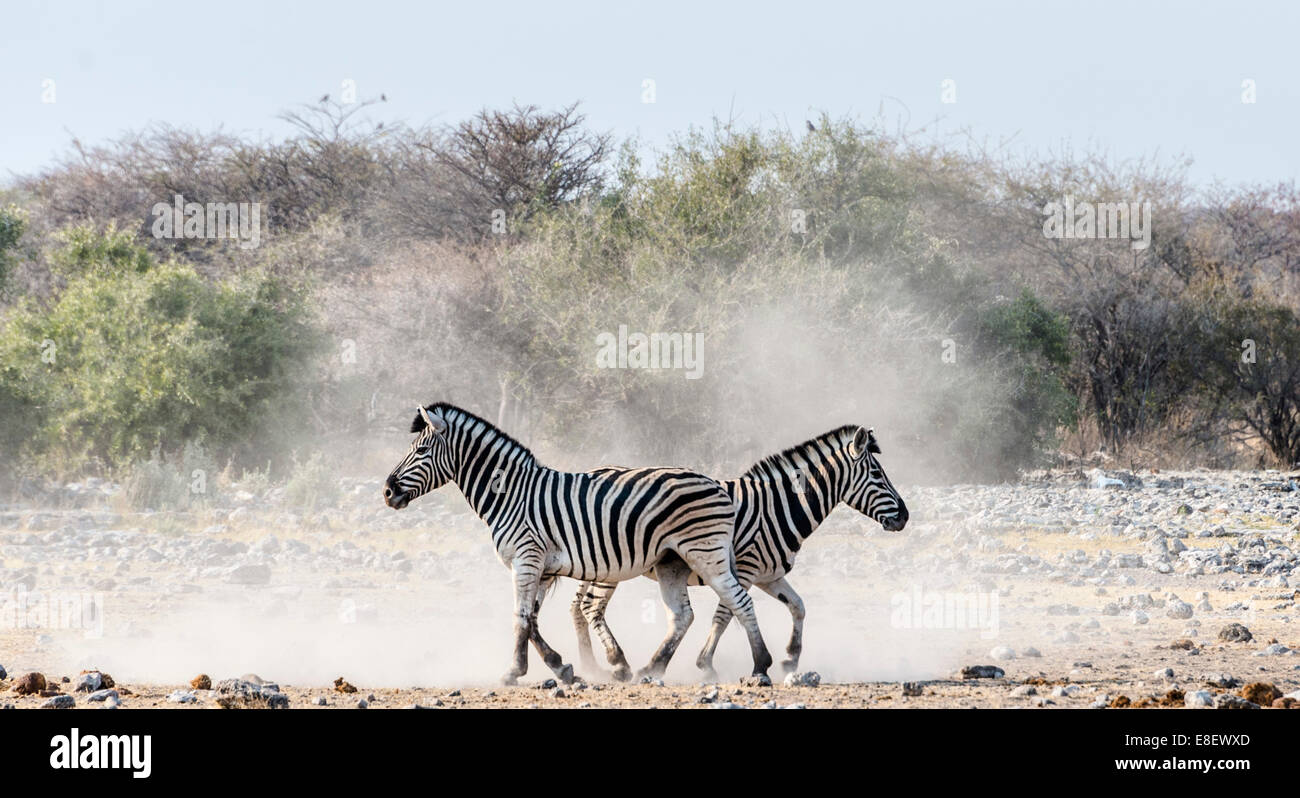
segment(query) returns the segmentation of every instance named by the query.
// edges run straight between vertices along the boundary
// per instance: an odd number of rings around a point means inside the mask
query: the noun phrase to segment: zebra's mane
[[[847,424],[765,457],[744,471],[740,476],[764,476],[771,467],[781,465],[794,455],[800,455],[808,459],[807,455],[809,451],[829,443],[841,443],[851,439],[861,426],[856,424]],[[868,448],[872,453],[879,453],[880,449],[872,436]]]
[[[536,457],[529,448],[492,423],[469,411],[446,402],[438,402],[425,405],[426,412],[439,414],[448,419],[454,414],[470,422],[477,422],[485,426],[489,432],[503,439],[511,446],[522,453],[527,460],[540,465]],[[411,425],[410,433],[420,433],[428,426],[421,414],[417,413]]]

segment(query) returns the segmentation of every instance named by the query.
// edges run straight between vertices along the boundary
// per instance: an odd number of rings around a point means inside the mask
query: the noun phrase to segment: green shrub
[[[246,274],[218,282],[207,281],[188,265],[174,262],[156,263],[126,234],[111,229],[102,234],[80,228],[63,234],[61,248],[50,256],[67,283],[48,303],[25,300],[0,327],[0,402],[13,407],[30,420],[17,434],[22,452],[46,467],[74,468],[97,461],[122,467],[155,451],[180,452],[187,442],[203,441],[218,458],[237,458],[250,454],[259,434],[302,415],[290,412],[286,402],[304,378],[321,338],[303,288],[266,274]]]
[[[14,205],[0,207],[0,290],[4,289],[7,283],[15,261],[12,250],[16,249],[26,227],[27,216],[24,210]]]

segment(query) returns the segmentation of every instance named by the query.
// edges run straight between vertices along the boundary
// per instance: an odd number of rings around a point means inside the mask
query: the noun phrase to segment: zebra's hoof
[[[795,672],[797,669],[798,661],[793,659],[787,659],[782,662],[781,665],[783,672],[787,674]]]
[[[518,676],[512,672],[513,673],[507,673],[501,680],[503,686],[516,686],[518,683]]]
[[[558,679],[565,684],[572,684],[575,679],[574,671],[571,664],[564,664],[556,673]]]
[[[614,680],[621,682],[629,682],[632,678],[632,672],[629,666],[625,664],[614,667],[611,675]]]

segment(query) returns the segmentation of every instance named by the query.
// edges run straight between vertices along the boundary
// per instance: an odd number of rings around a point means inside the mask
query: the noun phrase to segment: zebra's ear
[[[867,452],[880,453],[880,448],[875,438],[873,428],[858,427],[850,446],[850,454],[856,460],[860,460],[865,456]]]
[[[850,455],[856,460],[862,459],[866,455],[868,444],[869,432],[866,428],[858,427],[850,444],[849,451]]]
[[[434,430],[435,434],[441,435],[446,432],[447,425],[444,419],[437,415],[430,415],[424,406],[418,406],[417,409],[419,415],[424,421],[426,425]]]

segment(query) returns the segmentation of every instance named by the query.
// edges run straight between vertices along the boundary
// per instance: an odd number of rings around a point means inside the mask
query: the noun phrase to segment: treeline
[[[804,435],[847,421],[874,424],[915,480],[990,479],[1096,452],[1151,465],[1290,466],[1300,461],[1300,205],[1293,185],[1192,190],[1180,165],[1114,162],[1087,157],[1028,163],[911,142],[850,119],[822,118],[798,133],[727,126],[689,131],[646,162],[637,146],[589,129],[577,108],[486,110],[461,123],[436,127],[385,126],[367,121],[366,106],[325,103],[286,114],[295,134],[276,142],[156,126],[95,148],[76,145],[62,162],[7,189],[0,205],[0,407],[5,464],[20,473],[111,472],[199,445],[217,462],[278,464],[403,424],[417,401],[451,398],[531,440],[548,441],[575,461],[741,463]],[[620,328],[703,336],[700,379],[674,369],[605,369],[597,364],[598,341]],[[260,241],[156,235],[157,207],[180,195],[185,203],[260,203]],[[1049,210],[1070,207],[1067,237]],[[1123,202],[1124,237],[1108,236]]]

